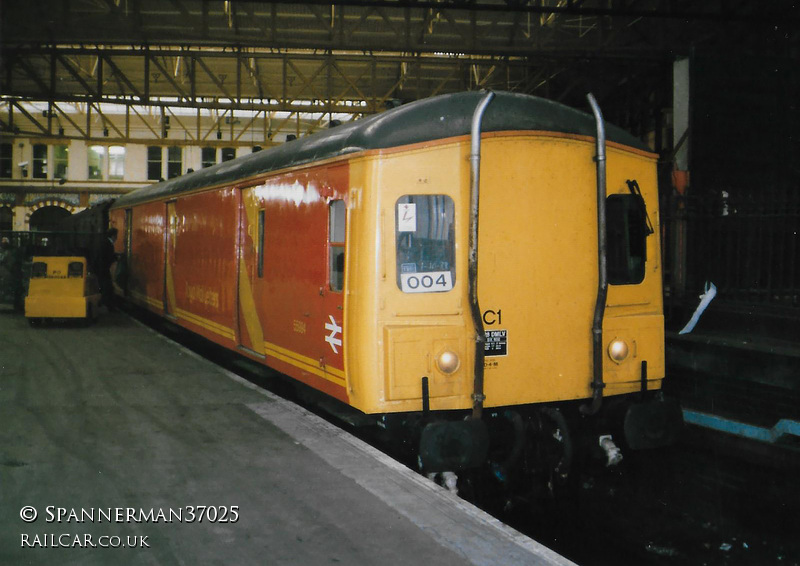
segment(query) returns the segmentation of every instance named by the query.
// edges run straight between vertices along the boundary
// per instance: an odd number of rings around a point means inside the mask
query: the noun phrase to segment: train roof
[[[473,112],[485,93],[476,91],[470,91],[433,97],[417,101],[245,156],[146,187],[132,192],[118,199],[113,206],[121,207],[213,186],[217,186],[277,170],[350,154],[466,135],[470,133]],[[553,101],[527,95],[505,92],[496,92],[484,115],[481,131],[547,131],[595,137],[596,128],[593,116]],[[618,127],[606,123],[606,140],[642,150],[648,150],[641,141]]]

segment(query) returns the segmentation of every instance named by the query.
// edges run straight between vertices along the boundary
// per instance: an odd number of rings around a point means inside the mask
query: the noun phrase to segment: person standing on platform
[[[110,228],[107,232],[101,246],[97,268],[98,270],[98,281],[102,298],[102,303],[106,306],[109,311],[113,310],[115,305],[115,298],[111,274],[111,267],[117,260],[117,254],[115,250],[115,244],[117,237],[119,231],[115,228]]]
[[[0,304],[7,303],[14,304],[13,275],[12,263],[13,261],[13,251],[8,237],[3,237],[0,241]]]

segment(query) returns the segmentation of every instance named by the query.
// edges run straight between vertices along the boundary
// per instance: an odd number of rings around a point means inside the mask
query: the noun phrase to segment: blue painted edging
[[[800,437],[800,422],[782,418],[775,426],[770,429],[747,424],[710,414],[684,409],[683,414],[686,423],[695,425],[754,440],[773,444],[779,441],[783,436],[793,436]]]

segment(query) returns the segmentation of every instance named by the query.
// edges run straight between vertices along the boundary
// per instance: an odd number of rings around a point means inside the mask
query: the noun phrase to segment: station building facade
[[[122,143],[118,141],[59,139],[3,135],[0,139],[0,231],[34,231],[47,228],[61,217],[80,211],[103,200],[112,198],[160,180],[169,178],[261,149],[259,145],[231,146],[212,145],[202,146],[187,144],[140,142]]]
[[[302,111],[216,111],[182,108],[166,108],[162,109],[127,107],[117,104],[93,104],[89,110],[82,104],[12,103],[0,100],[0,122],[9,126],[0,132],[0,232],[49,230],[62,217],[82,210],[97,203],[151,184],[254,152],[354,118],[355,114],[344,114]]]

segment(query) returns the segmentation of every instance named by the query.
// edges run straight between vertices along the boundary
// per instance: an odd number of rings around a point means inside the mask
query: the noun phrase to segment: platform
[[[736,444],[739,449],[746,445],[762,459],[767,459],[777,466],[800,466],[800,343],[794,339],[796,332],[782,332],[787,326],[757,324],[764,318],[742,316],[740,321],[713,313],[691,333],[682,335],[671,331],[666,334],[666,355],[668,379],[664,390],[681,400],[685,422],[746,442]]]
[[[173,343],[120,312],[106,314],[93,327],[59,325],[31,328],[20,314],[1,312],[0,323],[0,564],[286,565],[449,565],[564,565],[570,562],[356,439],[297,406],[260,389]]]

